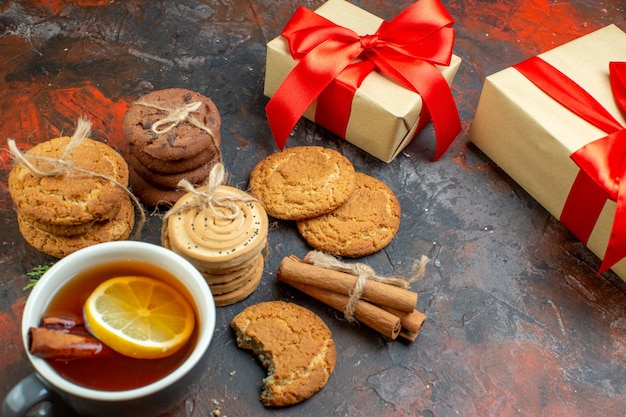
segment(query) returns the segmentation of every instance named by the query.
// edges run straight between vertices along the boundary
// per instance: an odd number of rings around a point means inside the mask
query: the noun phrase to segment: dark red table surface
[[[235,305],[219,309],[210,360],[200,380],[167,416],[211,416],[218,408],[222,416],[490,416],[623,416],[626,411],[626,284],[611,272],[596,277],[599,260],[467,139],[484,78],[490,74],[613,22],[626,31],[626,12],[624,0],[495,0],[443,1],[456,23],[455,53],[464,59],[452,88],[462,119],[463,131],[441,160],[431,163],[435,137],[431,125],[392,163],[384,164],[308,121],[300,121],[288,145],[321,145],[340,150],[358,169],[387,182],[397,195],[403,208],[400,232],[388,248],[361,260],[385,275],[411,273],[411,263],[423,253],[431,258],[425,275],[414,287],[419,293],[418,307],[428,318],[416,342],[390,341],[366,328],[348,324],[335,311],[276,281],[275,272],[282,257],[293,254],[303,256],[308,249],[291,222],[276,222],[269,232],[269,252],[261,285],[251,297]],[[6,183],[11,161],[6,144],[13,137],[24,149],[73,129],[81,114],[93,121],[94,136],[125,153],[120,122],[131,100],[156,88],[183,87],[211,96],[221,111],[224,162],[233,184],[245,190],[254,163],[276,150],[264,113],[265,43],[278,35],[297,6],[318,7],[323,1],[269,0],[177,0],[48,0],[44,1],[4,1],[0,6],[0,269],[0,398],[32,370],[24,354],[19,331],[30,269],[52,260],[28,246],[20,235]],[[258,399],[265,371],[250,353],[237,349],[229,324],[234,315],[250,304],[277,299],[296,302],[318,313],[331,328],[339,351],[335,371],[325,388],[303,404],[283,409],[265,409]],[[355,3],[387,20],[412,3],[408,0],[363,0]],[[150,212],[140,239],[157,243],[162,211]]]

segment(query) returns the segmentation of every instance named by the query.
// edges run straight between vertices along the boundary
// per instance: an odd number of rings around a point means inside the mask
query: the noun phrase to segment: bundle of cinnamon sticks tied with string
[[[418,294],[408,287],[423,274],[428,258],[423,256],[417,266],[414,276],[410,279],[398,277],[387,278],[378,276],[369,266],[359,263],[344,263],[332,256],[318,251],[308,252],[303,260],[293,256],[286,257],[281,261],[277,273],[277,278],[287,284],[337,310],[342,311],[349,322],[357,321],[392,339],[400,337],[412,342],[416,339],[427,316],[416,309]]]

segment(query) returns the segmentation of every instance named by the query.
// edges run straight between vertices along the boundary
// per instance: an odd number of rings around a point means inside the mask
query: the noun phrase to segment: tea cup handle
[[[72,415],[59,395],[44,384],[35,374],[31,374],[23,379],[16,385],[11,390],[4,399],[2,406],[2,417],[23,417],[36,406],[40,405],[36,415],[39,417],[50,417]]]

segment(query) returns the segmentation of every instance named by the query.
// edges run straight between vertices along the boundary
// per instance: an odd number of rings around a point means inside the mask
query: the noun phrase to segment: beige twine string
[[[178,187],[189,193],[193,194],[193,198],[180,206],[170,209],[164,216],[162,226],[161,235],[162,241],[166,237],[168,220],[172,216],[193,210],[202,211],[209,209],[213,213],[215,217],[227,220],[232,220],[238,218],[241,214],[241,209],[237,203],[240,202],[257,202],[257,200],[251,196],[247,195],[220,195],[216,194],[216,189],[224,183],[226,173],[222,163],[216,163],[212,168],[205,184],[207,190],[200,191],[191,184],[188,180],[184,179],[178,183]],[[219,210],[216,208],[223,208],[227,210]]]
[[[202,107],[203,102],[193,102],[178,108],[168,108],[160,106],[156,104],[143,101],[137,101],[133,103],[158,110],[166,113],[166,116],[153,123],[150,129],[154,134],[158,136],[168,132],[177,127],[180,123],[187,122],[196,127],[206,132],[209,136],[218,155],[218,161],[221,162],[222,160],[220,147],[212,130],[190,114],[196,112]]]
[[[366,284],[367,280],[375,281],[403,288],[407,288],[424,274],[426,265],[429,261],[428,257],[422,255],[419,261],[416,262],[416,269],[412,277],[408,279],[401,277],[381,277],[368,265],[361,263],[348,264],[340,261],[333,256],[319,251],[313,251],[306,257],[312,264],[320,267],[350,274],[357,277],[354,287],[350,290],[349,300],[344,309],[344,315],[348,322],[355,322],[354,315],[357,303],[360,299]]]
[[[9,138],[8,144],[12,158],[25,165],[33,172],[43,177],[55,177],[63,175],[72,176],[76,174],[83,174],[89,177],[102,179],[110,182],[123,189],[129,196],[136,207],[140,215],[140,219],[136,226],[136,230],[132,238],[134,239],[138,237],[145,221],[145,215],[141,205],[137,199],[127,187],[113,178],[99,173],[87,170],[75,165],[73,161],[69,158],[72,150],[77,147],[86,139],[91,135],[91,123],[81,117],[78,121],[76,129],[70,140],[58,158],[52,158],[39,155],[24,154],[20,152],[14,140]],[[31,160],[44,163],[48,165],[47,169],[42,169],[31,162]]]

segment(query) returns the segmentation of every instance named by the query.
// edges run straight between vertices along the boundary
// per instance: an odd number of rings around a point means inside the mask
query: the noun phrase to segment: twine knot
[[[250,196],[250,197],[228,195],[219,195],[215,192],[219,186],[223,185],[225,178],[225,169],[222,163],[218,163],[214,165],[206,182],[206,190],[201,191],[193,186],[188,180],[184,179],[179,182],[178,187],[186,191],[195,195],[195,202],[194,207],[203,209],[209,208],[216,217],[224,219],[231,220],[238,218],[241,214],[241,209],[236,202],[252,202],[257,200]],[[221,208],[226,210],[217,210]]]
[[[166,117],[157,121],[152,124],[151,129],[156,135],[160,135],[170,131],[189,118],[191,113],[198,111],[202,104],[201,102],[193,102],[181,107],[167,110],[168,113]]]

